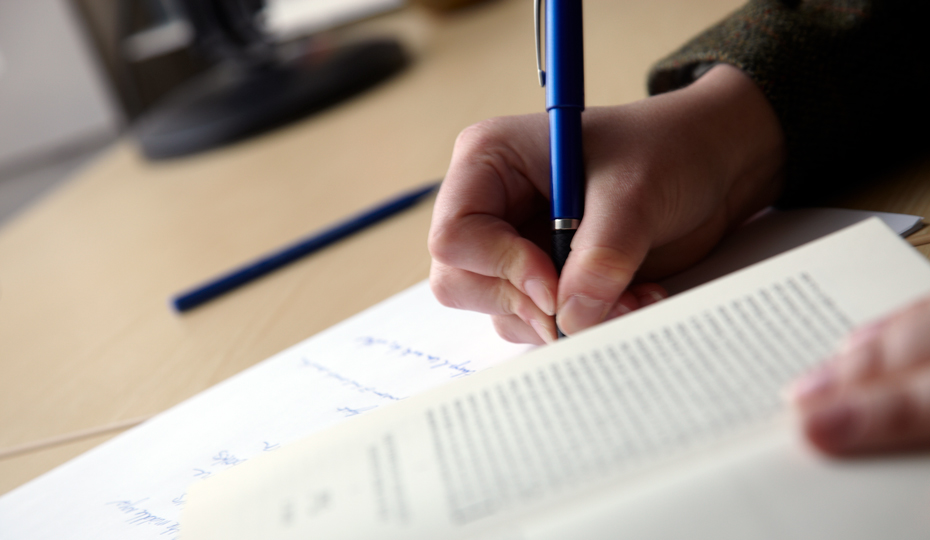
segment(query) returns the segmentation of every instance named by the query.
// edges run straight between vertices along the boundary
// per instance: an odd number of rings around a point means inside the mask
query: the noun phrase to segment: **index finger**
[[[547,121],[544,115],[492,119],[466,129],[457,141],[449,171],[437,197],[429,239],[429,249],[434,259],[446,265],[479,274],[508,280],[524,294],[528,294],[526,282],[539,279],[553,299],[557,278],[551,261],[544,250],[520,234],[518,228],[538,215],[540,208],[547,208],[546,195],[548,191],[548,164]],[[540,304],[544,311],[551,312],[552,308]]]

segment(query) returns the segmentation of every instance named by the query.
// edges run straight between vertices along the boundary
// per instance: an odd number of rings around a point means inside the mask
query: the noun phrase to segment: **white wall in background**
[[[66,0],[0,0],[0,168],[14,162],[39,158],[43,155],[114,135],[119,124],[119,114],[103,78],[103,73],[92,57],[90,46]]]

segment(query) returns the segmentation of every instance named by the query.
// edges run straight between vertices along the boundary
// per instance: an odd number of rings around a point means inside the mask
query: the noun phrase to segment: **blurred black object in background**
[[[117,99],[124,121],[128,125],[172,90],[211,67],[211,59],[195,51],[193,44],[193,27],[183,14],[177,0],[68,0],[79,16]]]
[[[405,65],[406,57],[398,42],[390,40],[374,40],[357,44],[346,45],[329,53],[323,59],[310,61],[308,56],[292,62],[260,64],[223,63],[173,92],[140,118],[133,129],[146,156],[152,159],[175,157],[217,147],[281,125],[338,102],[377,83]]]
[[[75,0],[94,35],[96,43],[118,91],[126,116],[144,154],[151,159],[177,157],[217,147],[272,129],[334,104],[376,84],[405,66],[409,58],[397,40],[383,38],[326,49],[302,47],[300,43],[279,43],[263,28],[264,0]]]
[[[151,159],[161,159],[191,154],[240,140],[292,121],[331,105],[374,85],[406,65],[407,57],[397,40],[382,39],[346,45],[329,51],[304,54],[286,60],[278,52],[278,46],[264,34],[260,21],[264,0],[185,0],[180,5],[193,29],[193,47],[216,63],[213,67],[173,91],[138,118],[133,129],[144,154]]]

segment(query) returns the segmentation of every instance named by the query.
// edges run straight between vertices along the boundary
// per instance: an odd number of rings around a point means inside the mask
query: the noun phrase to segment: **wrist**
[[[717,157],[719,174],[726,185],[728,214],[732,218],[731,225],[738,224],[759,209],[773,203],[782,190],[782,169],[786,154],[784,133],[774,110],[762,91],[750,77],[736,67],[726,64],[717,64],[690,86],[680,92],[688,94],[689,108],[699,120],[695,125],[701,126],[710,154]]]

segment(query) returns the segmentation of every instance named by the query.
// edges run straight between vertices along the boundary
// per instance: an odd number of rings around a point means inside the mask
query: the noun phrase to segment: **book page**
[[[47,538],[101,540],[171,540],[179,536],[179,516],[188,486],[269,453],[320,429],[401,400],[447,381],[465,377],[528,350],[529,346],[506,343],[496,335],[487,316],[442,307],[424,282],[386,301],[256,365],[40,477],[0,497],[0,538]]]
[[[891,229],[905,238],[921,227],[922,217],[900,214],[833,208],[807,208],[784,210],[768,208],[731,232],[704,258],[693,266],[675,275],[664,279],[661,284],[672,296],[679,293],[746,267],[873,217],[879,218]]]
[[[877,539],[926,540],[930,526],[930,457],[927,453],[855,459],[831,459],[806,448],[788,422],[780,422],[771,428],[662,468],[594,497],[585,497],[560,506],[557,510],[521,523],[520,537],[526,540],[562,540],[573,538],[588,540],[644,539],[655,540],[676,540],[694,538],[721,540],[782,540],[811,539],[873,540]]]
[[[484,534],[515,535],[536,516],[549,515],[571,503],[604,493],[664,466],[764,432],[782,415],[781,391],[787,383],[825,358],[853,327],[883,315],[930,291],[930,264],[877,220],[870,220],[645,309],[429,393],[346,422],[336,428],[191,487],[183,521],[185,539],[238,538],[467,538]]]

